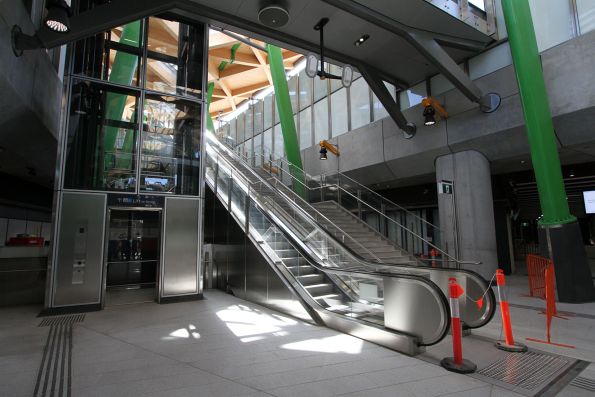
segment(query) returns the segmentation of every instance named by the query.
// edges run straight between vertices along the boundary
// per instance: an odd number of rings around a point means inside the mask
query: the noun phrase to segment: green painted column
[[[209,111],[210,106],[214,89],[214,84],[215,83],[212,82],[208,83],[207,96],[207,121],[206,119],[207,124],[207,128],[210,132],[215,133],[215,131],[213,121]]]
[[[277,108],[283,135],[286,156],[288,160],[292,165],[290,171],[292,176],[303,183],[293,182],[293,190],[302,197],[305,198],[304,176],[297,133],[291,103],[285,71],[281,49],[273,45],[267,44],[267,50],[274,89]]]
[[[576,221],[575,217],[571,215],[568,206],[549,103],[528,0],[502,0],[502,4],[519,90],[520,97],[523,108],[532,161],[538,189],[543,217],[539,224],[543,226],[564,224]]]
[[[131,85],[138,68],[138,55],[126,53],[122,51],[117,51],[112,65],[109,77],[110,82],[126,85]],[[110,92],[106,95],[106,105],[105,118],[109,120],[114,120],[118,121],[122,120],[122,116],[126,105],[127,95]],[[120,38],[121,43],[137,47],[140,45],[140,41],[141,21],[135,21],[124,26]],[[124,142],[121,152],[129,155],[126,157],[120,157],[116,162],[116,167],[130,169],[132,162],[132,155],[134,148],[134,132],[126,131]],[[106,127],[104,137],[104,148],[106,160],[114,157],[110,152],[114,152],[116,140],[118,135],[119,128],[115,127]],[[144,112],[137,110],[136,115],[142,115]]]

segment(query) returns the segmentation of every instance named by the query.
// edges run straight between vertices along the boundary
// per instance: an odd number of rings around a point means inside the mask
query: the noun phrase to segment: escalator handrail
[[[395,224],[400,228],[439,252],[442,256],[450,259],[446,262],[451,262],[460,265],[480,265],[482,261],[467,261],[456,258],[446,252],[442,249],[418,234],[406,227],[396,220],[389,217],[365,201],[361,200],[361,199],[342,187],[338,184],[327,184],[325,187],[332,186],[344,192],[349,195],[357,201],[360,202],[374,212],[388,221]],[[289,172],[285,171],[281,166],[280,170],[287,175],[294,181],[300,184],[310,191],[321,190],[323,187],[322,185],[316,188],[312,188],[302,181],[297,178]],[[301,168],[294,166],[298,170],[305,174],[305,173]],[[292,165],[292,164],[283,160],[287,165]],[[412,215],[418,218],[423,219],[416,215]],[[433,226],[432,224],[424,220],[428,224]],[[376,193],[379,197],[383,197]]]

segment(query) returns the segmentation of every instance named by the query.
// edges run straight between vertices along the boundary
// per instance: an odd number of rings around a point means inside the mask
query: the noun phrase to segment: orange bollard
[[[545,286],[546,308],[546,334],[547,340],[541,340],[533,338],[526,338],[527,340],[535,342],[570,348],[575,348],[575,346],[564,344],[551,342],[551,325],[553,317],[556,315],[555,300],[555,289],[554,270],[553,263],[550,263],[545,271]]]
[[[460,318],[459,303],[458,299],[463,293],[462,287],[457,283],[456,278],[451,277],[449,280],[449,288],[450,298],[449,298],[451,314],[451,329],[453,344],[453,353],[454,357],[447,357],[441,360],[441,366],[450,371],[460,373],[470,373],[475,372],[477,366],[472,362],[463,358],[462,349],[462,328]]]
[[[505,337],[505,341],[500,341],[496,342],[496,347],[499,349],[510,352],[525,352],[528,350],[527,346],[519,343],[515,343],[513,335],[510,317],[509,304],[506,296],[505,285],[505,277],[502,269],[497,269],[496,274],[496,278],[498,290],[498,296],[499,300]]]
[[[429,253],[431,260],[432,258],[431,265],[433,268],[437,268],[435,259],[438,255],[438,252],[434,249],[436,248],[432,248]]]

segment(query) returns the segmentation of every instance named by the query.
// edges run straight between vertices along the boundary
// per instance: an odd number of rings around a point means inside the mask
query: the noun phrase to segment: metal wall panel
[[[164,219],[162,267],[161,278],[161,297],[168,297],[180,295],[200,294],[199,282],[199,244],[203,241],[199,228],[199,203],[201,199],[166,197]]]
[[[56,260],[54,264],[53,294],[52,307],[63,306],[93,304],[100,303],[101,297],[106,209],[106,195],[98,193],[84,193],[66,192],[62,194],[57,247]]]

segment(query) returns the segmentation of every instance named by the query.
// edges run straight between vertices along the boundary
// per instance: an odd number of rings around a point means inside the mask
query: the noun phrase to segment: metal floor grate
[[[76,314],[74,315],[60,316],[56,316],[48,317],[44,318],[38,326],[39,327],[45,327],[57,325],[70,325],[83,322],[86,314]]]
[[[532,352],[525,353],[510,353],[505,357],[478,371],[477,374],[515,387],[515,389],[523,389],[527,395],[533,395],[544,389],[552,383],[568,370],[576,361],[575,359]]]
[[[584,377],[577,377],[569,384],[575,387],[590,391],[595,393],[595,380],[586,378]]]

